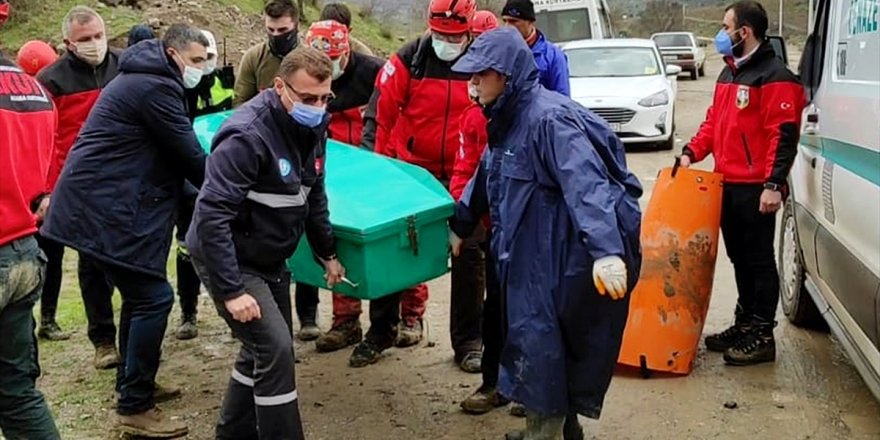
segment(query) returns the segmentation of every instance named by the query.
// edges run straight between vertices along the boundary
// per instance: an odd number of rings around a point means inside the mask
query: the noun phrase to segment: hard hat
[[[493,12],[486,10],[480,10],[475,12],[471,21],[470,30],[475,35],[479,35],[483,33],[494,29],[498,27],[498,20]]]
[[[40,70],[53,63],[58,59],[58,55],[52,46],[43,41],[37,40],[33,40],[24,44],[17,53],[17,62],[24,72],[34,77]]]
[[[467,33],[470,29],[470,22],[476,10],[476,5],[475,0],[431,0],[428,13],[428,23],[430,30],[444,34],[454,35]]]

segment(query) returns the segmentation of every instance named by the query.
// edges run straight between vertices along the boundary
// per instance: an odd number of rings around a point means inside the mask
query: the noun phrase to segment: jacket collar
[[[759,46],[751,55],[746,57],[738,66],[734,57],[728,56],[724,58],[725,63],[730,67],[733,72],[740,72],[753,66],[765,61],[776,57],[776,54],[769,40],[764,40]]]

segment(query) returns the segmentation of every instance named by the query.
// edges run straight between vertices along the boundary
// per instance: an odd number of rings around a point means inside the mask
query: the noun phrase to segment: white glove
[[[601,258],[595,261],[593,271],[593,277],[595,286],[600,294],[604,295],[607,291],[613,300],[621,299],[626,295],[627,289],[627,272],[626,265],[619,256],[610,256]]]
[[[449,243],[451,250],[453,256],[457,257],[460,252],[463,240],[453,231],[450,228],[449,233]]]

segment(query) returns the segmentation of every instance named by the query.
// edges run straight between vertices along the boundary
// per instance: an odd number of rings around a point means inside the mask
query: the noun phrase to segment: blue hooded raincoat
[[[621,257],[628,267],[628,291],[635,286],[641,267],[639,198],[643,191],[636,177],[627,170],[623,145],[603,120],[570,99],[539,86],[537,65],[528,47],[513,29],[499,29],[480,36],[453,69],[467,74],[492,69],[509,78],[504,93],[486,112],[489,119],[489,144],[481,164],[458,205],[452,227],[461,236],[468,236],[482,214],[489,212],[493,223],[491,248],[497,258],[498,272],[507,301],[508,334],[501,361],[500,390],[505,396],[542,415],[560,416],[573,412],[598,419],[617,359],[628,312],[629,298],[616,301],[597,292],[591,275],[595,259],[615,255]]]

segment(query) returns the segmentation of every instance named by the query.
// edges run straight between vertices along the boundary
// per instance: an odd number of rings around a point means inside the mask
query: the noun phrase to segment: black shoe
[[[70,334],[63,331],[54,319],[44,319],[41,323],[38,333],[38,336],[42,339],[50,341],[62,341],[70,339]]]
[[[349,361],[350,368],[361,368],[376,363],[379,359],[382,352],[393,345],[393,341],[389,341],[386,343],[377,343],[372,340],[367,338],[356,346],[351,355]]]
[[[563,429],[563,440],[585,440],[585,435],[582,426],[581,426],[576,413],[572,413],[574,414],[570,414],[566,417]]]
[[[742,323],[735,323],[735,324],[722,332],[717,334],[707,336],[705,339],[705,345],[709,351],[719,352],[723,353],[732,347],[750,331],[751,327],[750,325]]]
[[[769,330],[755,329],[744,336],[725,352],[724,359],[727,364],[733,366],[745,366],[754,365],[767,362],[774,362],[776,354],[775,341],[772,332],[772,326]]]
[[[196,314],[186,314],[181,317],[181,322],[177,330],[175,335],[178,340],[188,340],[196,338],[198,335],[197,318]]]

